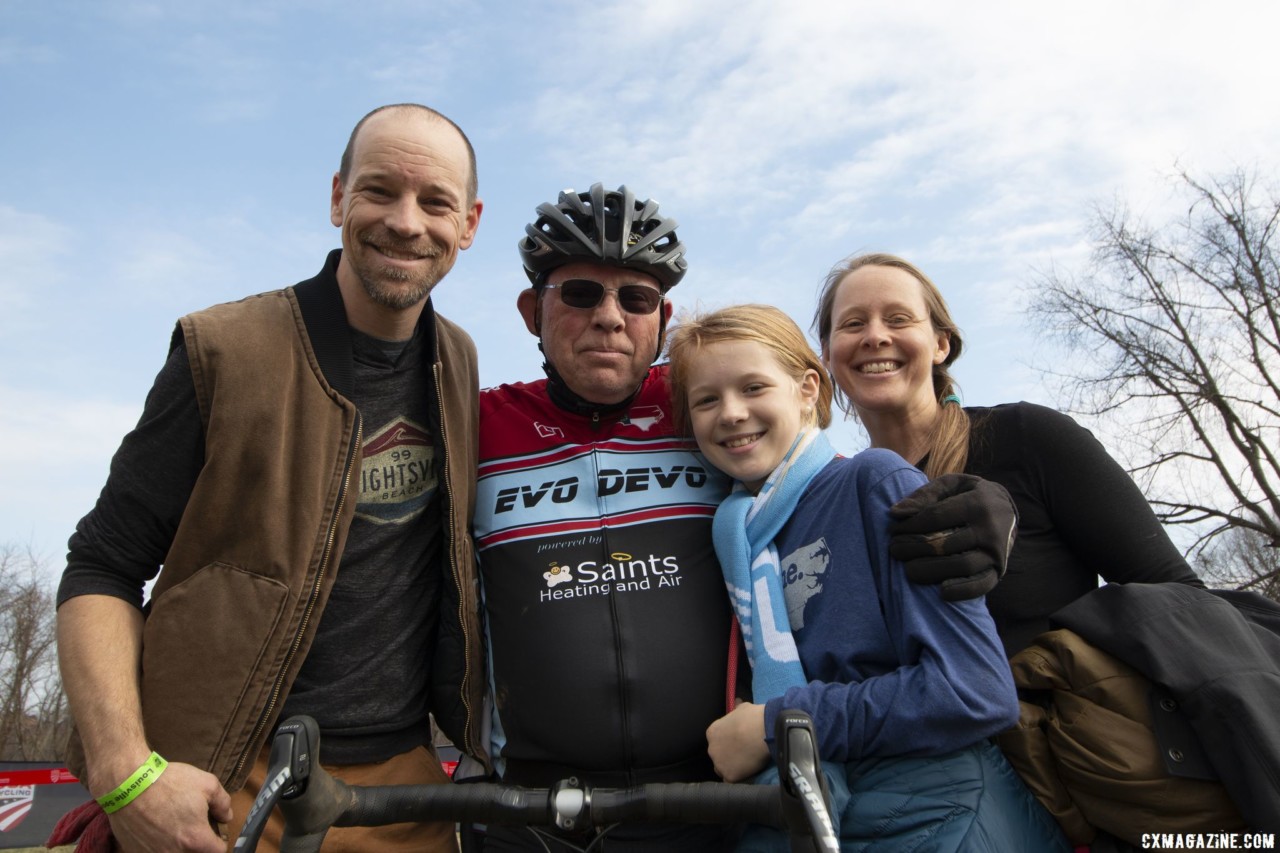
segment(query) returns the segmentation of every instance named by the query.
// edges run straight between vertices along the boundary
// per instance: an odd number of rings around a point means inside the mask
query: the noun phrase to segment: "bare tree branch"
[[[1043,374],[1060,382],[1063,409],[1113,427],[1128,452],[1122,455],[1131,473],[1140,477],[1162,522],[1195,527],[1198,537],[1190,552],[1205,554],[1217,538],[1232,542],[1244,535],[1280,545],[1280,299],[1280,194],[1250,173],[1238,170],[1203,181],[1181,171],[1178,184],[1190,202],[1185,217],[1153,229],[1123,208],[1095,210],[1091,238],[1095,248],[1090,266],[1077,276],[1055,268],[1039,275],[1031,309],[1040,327],[1072,354],[1069,369],[1060,362]],[[1263,574],[1240,581],[1256,587],[1275,587],[1265,563],[1253,560]]]
[[[0,544],[0,760],[50,760],[60,757],[70,729],[69,716],[57,666],[54,597],[41,560],[30,551]]]

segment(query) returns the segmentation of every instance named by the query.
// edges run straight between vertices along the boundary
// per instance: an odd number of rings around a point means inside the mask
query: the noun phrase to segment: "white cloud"
[[[108,463],[122,436],[135,425],[142,404],[129,405],[9,386],[0,388],[6,406],[0,407],[0,481],[6,485],[0,492],[0,543],[24,545],[30,543],[43,551],[63,545],[81,516],[91,509],[106,477]]]
[[[533,124],[569,128],[589,117],[590,147],[565,146],[566,161],[584,156],[619,169],[675,173],[682,198],[766,205],[790,196],[825,199],[828,207],[840,207],[883,186],[907,184],[928,195],[955,183],[1036,186],[1040,196],[1075,198],[1122,175],[1168,164],[1181,152],[1221,148],[1223,123],[1276,133],[1280,119],[1256,100],[1276,73],[1260,36],[1239,33],[1239,22],[1217,13],[1207,27],[1201,9],[1184,4],[1119,7],[1084,2],[1053,16],[1035,5],[1008,3],[875,7],[855,5],[757,3],[650,4],[641,16],[614,5],[587,16],[567,42],[581,45],[599,37],[614,59],[543,93]],[[1244,40],[1235,55],[1259,48],[1257,59],[1222,64],[1190,46],[1222,32]],[[1197,111],[1208,106],[1210,122],[1187,119],[1191,99]],[[1081,187],[1079,164],[1090,164],[1090,183]]]
[[[67,281],[59,265],[72,249],[75,237],[71,229],[43,215],[22,211],[10,206],[0,205],[0,333],[7,338],[29,323],[46,324],[51,318],[37,316],[36,301],[41,293],[55,291]]]

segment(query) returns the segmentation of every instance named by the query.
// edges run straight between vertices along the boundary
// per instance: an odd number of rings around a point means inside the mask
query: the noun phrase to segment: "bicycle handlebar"
[[[259,793],[234,848],[237,853],[253,853],[272,807],[278,802],[286,823],[280,853],[316,853],[330,826],[373,826],[415,821],[438,821],[554,827],[567,831],[631,822],[762,824],[789,829],[796,840],[806,839],[815,850],[838,850],[828,813],[825,781],[819,769],[811,721],[802,712],[786,711],[779,715],[776,729],[782,785],[733,784],[720,782],[654,783],[627,788],[596,788],[568,778],[549,788],[525,788],[497,783],[378,786],[350,786],[325,771],[314,758],[319,741],[318,727],[310,717],[292,717],[278,728],[272,747],[266,784]]]

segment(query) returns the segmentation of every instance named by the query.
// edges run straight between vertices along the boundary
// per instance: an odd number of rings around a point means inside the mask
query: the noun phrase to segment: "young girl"
[[[748,304],[684,320],[672,331],[670,377],[677,428],[692,432],[706,460],[737,480],[734,491],[717,510],[714,528],[716,549],[748,650],[752,671],[752,702],[742,702],[708,729],[709,753],[719,774],[728,781],[746,780],[771,764],[773,722],[783,709],[800,708],[812,717],[832,791],[844,850],[1066,850],[1065,839],[987,738],[1013,725],[1018,715],[1016,695],[999,640],[982,601],[944,602],[938,588],[912,585],[887,551],[888,508],[925,482],[925,476],[891,451],[872,449],[847,459],[837,456],[820,430],[829,424],[833,386],[797,325],[778,309]],[[757,827],[747,832],[742,850],[788,850],[783,835]]]

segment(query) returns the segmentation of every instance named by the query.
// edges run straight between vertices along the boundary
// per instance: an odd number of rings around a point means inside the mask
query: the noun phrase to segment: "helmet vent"
[[[556,204],[544,203],[537,208],[538,218],[526,228],[526,235],[518,245],[527,275],[536,286],[541,285],[552,270],[578,260],[594,261],[639,271],[655,278],[664,291],[678,283],[687,269],[683,246],[675,233],[676,221],[658,214],[658,204],[651,200],[637,201],[633,193],[624,186],[608,192],[598,182],[587,192],[562,191]]]

